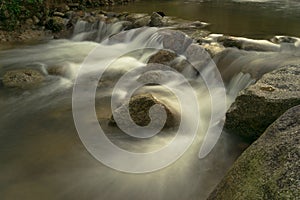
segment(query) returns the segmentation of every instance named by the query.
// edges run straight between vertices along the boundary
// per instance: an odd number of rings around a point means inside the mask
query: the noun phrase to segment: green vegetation
[[[41,12],[44,8],[43,4],[45,3],[45,0],[2,0],[0,3],[0,29],[9,30],[13,30],[25,19],[30,17],[38,12]]]

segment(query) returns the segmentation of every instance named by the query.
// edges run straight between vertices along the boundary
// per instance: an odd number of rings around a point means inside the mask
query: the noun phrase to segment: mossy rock
[[[289,65],[273,71],[264,75],[259,81],[242,91],[231,106],[226,115],[225,128],[234,133],[253,141],[259,137],[271,123],[272,123],[287,110],[292,107],[300,104],[300,65]]]
[[[259,139],[252,144],[238,159],[217,187],[211,194],[208,200],[220,200],[229,199],[242,200],[247,199],[252,200],[260,199],[264,200],[277,199],[299,199],[300,195],[299,185],[300,186],[300,130],[300,106],[297,106],[290,109],[285,113],[270,126]]]
[[[22,88],[33,87],[39,85],[45,78],[45,76],[40,72],[36,70],[30,69],[18,69],[20,70],[16,70],[8,71],[4,73],[2,81],[4,86],[6,87],[15,88]]]

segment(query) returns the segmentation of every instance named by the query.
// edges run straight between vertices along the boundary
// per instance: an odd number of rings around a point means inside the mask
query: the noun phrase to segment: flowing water
[[[144,69],[149,57],[159,49],[167,45],[162,36],[166,32],[155,28],[143,28],[120,33],[108,39],[108,36],[121,31],[122,27],[120,23],[107,26],[103,24],[91,25],[82,22],[78,22],[72,39],[51,41],[44,44],[24,46],[17,49],[0,51],[0,75],[10,69],[31,68],[39,70],[47,77],[40,87],[28,89],[18,89],[0,88],[0,189],[1,199],[144,199],[205,199],[245,147],[242,141],[223,131],[221,137],[211,153],[203,159],[199,159],[198,154],[212,115],[219,112],[221,116],[217,116],[217,120],[222,121],[222,104],[214,104],[210,96],[218,95],[222,89],[218,83],[213,81],[217,74],[210,68],[202,68],[206,63],[194,63],[200,72],[201,77],[191,67],[181,72],[190,83],[197,96],[200,114],[200,127],[195,140],[189,149],[173,164],[158,171],[144,174],[132,174],[114,170],[97,161],[86,149],[79,137],[74,122],[72,108],[72,100],[73,86],[81,66],[83,88],[95,87],[95,100],[96,120],[86,113],[87,107],[79,107],[83,121],[88,125],[99,124],[113,143],[124,149],[134,152],[147,152],[164,147],[174,139],[176,130],[166,130],[151,139],[132,139],[117,128],[107,125],[111,115],[110,102],[115,80],[131,69]],[[241,89],[254,82],[256,78],[281,65],[299,63],[299,50],[283,47],[273,52],[250,52],[234,49],[229,49],[214,59],[224,79],[228,107]],[[178,107],[178,100],[163,87],[157,86],[146,86],[137,92],[149,92],[170,105]],[[174,45],[182,59],[193,58],[186,50],[190,40],[186,38],[181,45]],[[52,66],[58,66],[65,69],[63,77],[48,74],[47,69]],[[185,113],[182,117],[189,122],[195,108],[185,105]],[[188,88],[176,79],[172,79],[169,86],[174,86],[183,92]],[[131,163],[132,168],[151,165],[151,161],[142,163]],[[83,90],[78,95],[79,100],[85,100],[89,93]],[[129,92],[124,89],[116,93],[119,99]],[[98,72],[103,72],[104,78],[100,85],[98,81]],[[190,1],[186,6],[199,4],[195,1]],[[204,56],[208,55],[197,51],[196,56]],[[142,1],[137,2],[136,6],[143,5]],[[214,89],[210,92],[207,83]],[[179,1],[168,1],[169,5]],[[186,136],[181,136],[183,142]],[[187,16],[193,12],[186,12]],[[178,148],[182,145],[179,141]],[[215,120],[214,126],[218,126]],[[244,4],[252,3],[248,1]]]

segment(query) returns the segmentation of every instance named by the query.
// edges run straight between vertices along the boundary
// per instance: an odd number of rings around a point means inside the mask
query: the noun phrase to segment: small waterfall
[[[235,48],[228,48],[213,58],[218,67],[222,75],[224,81],[226,85],[238,74],[241,72],[245,74],[250,74],[252,79],[256,80],[266,73],[285,65],[294,64],[300,64],[300,48],[292,44],[281,44],[281,51],[277,52],[261,52],[240,50]]]
[[[75,26],[73,35],[72,40],[75,41],[91,41],[98,42],[98,43],[108,38],[108,37],[118,33],[122,31],[123,29],[123,22],[109,23],[104,22],[100,20],[95,21],[97,22],[92,23],[85,21],[82,20],[78,20]]]

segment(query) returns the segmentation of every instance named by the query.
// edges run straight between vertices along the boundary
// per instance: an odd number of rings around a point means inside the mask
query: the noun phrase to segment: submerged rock
[[[255,84],[247,88],[241,92],[226,114],[226,118],[225,127],[232,132],[251,140],[257,139],[271,123],[272,123],[282,114],[287,110],[292,107],[300,104],[300,65],[289,65],[266,74]]]
[[[240,156],[231,169],[213,192],[208,199],[211,200],[235,199],[239,200],[250,199],[298,199],[300,195],[300,179],[299,181],[300,173],[300,106],[297,106],[290,109],[272,124],[257,141],[256,141]]]
[[[142,126],[147,126],[150,122],[151,120],[149,116],[149,111],[151,107],[155,105],[159,105],[163,107],[166,111],[167,117],[164,128],[169,128],[178,126],[179,122],[179,118],[175,111],[171,110],[171,108],[166,105],[150,94],[142,94],[134,96],[130,99],[129,104],[130,105],[122,105],[113,112],[121,118],[120,124],[121,123],[126,126],[129,126],[127,122],[128,120],[125,114],[126,110],[126,106],[128,106],[129,112],[132,119],[137,125]],[[154,113],[154,124],[159,124],[162,122],[160,121],[161,117],[160,116],[156,116],[157,113]],[[114,125],[115,126],[117,125],[113,117],[113,115],[110,120],[110,125]]]
[[[29,87],[36,86],[42,82],[45,78],[45,76],[40,72],[36,70],[30,69],[21,69],[17,70],[8,71],[3,75],[3,79],[2,81],[4,86],[7,87],[24,88]]]

